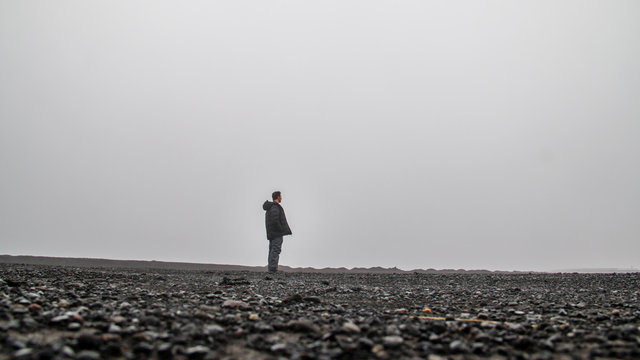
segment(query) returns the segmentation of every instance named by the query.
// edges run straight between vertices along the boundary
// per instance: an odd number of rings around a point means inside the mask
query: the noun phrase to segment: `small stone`
[[[35,311],[39,311],[43,308],[38,304],[34,304],[36,303],[29,305],[28,308],[30,310]]]
[[[29,294],[28,292],[25,296],[32,299],[37,299],[41,296],[40,295],[36,293],[30,292]]]
[[[211,324],[213,325],[209,325],[205,326],[204,331],[205,334],[208,335],[212,335],[219,334],[224,332],[224,328],[222,326],[215,324]]]
[[[211,312],[219,312],[220,310],[220,308],[216,306],[212,306],[204,304],[202,305],[200,305],[200,309],[204,311]]]
[[[360,329],[357,325],[350,321],[348,321],[344,323],[342,327],[342,330],[347,333],[354,334],[360,333],[361,330]]]
[[[153,341],[153,338],[148,334],[144,332],[140,332],[133,335],[132,334],[132,338],[138,341],[143,342],[149,342]],[[116,334],[111,334],[114,335]]]
[[[118,334],[122,332],[122,328],[121,327],[117,325],[112,323],[112,325],[111,323],[108,329],[108,332],[114,334]]]
[[[368,338],[364,337],[359,339],[358,338],[358,343],[364,347],[368,348],[372,348],[374,345],[373,341]]]
[[[144,341],[135,345],[133,351],[138,354],[143,354],[147,355],[152,353],[154,349],[153,345],[152,345],[148,342]]]
[[[273,326],[270,325],[263,322],[259,322],[254,325],[254,329],[259,332],[270,332],[274,331],[274,330]]]
[[[62,348],[61,353],[64,355],[68,357],[75,357],[75,353],[73,349],[70,346],[66,345]]]
[[[67,327],[68,330],[75,331],[79,330],[81,328],[81,324],[77,322],[71,322]]]
[[[248,303],[242,301],[232,300],[227,300],[223,302],[222,307],[227,308],[238,308],[245,309],[250,307]]]
[[[303,297],[299,294],[295,294],[288,297],[283,301],[285,304],[298,303],[303,301]]]
[[[19,304],[15,304],[10,307],[10,311],[15,314],[23,314],[28,312],[28,308],[26,306]]]
[[[122,323],[126,321],[126,318],[122,316],[118,315],[119,316],[115,316],[110,319],[111,322],[118,324]]]
[[[69,320],[69,316],[65,314],[66,315],[63,315],[57,316],[51,319],[51,322],[54,323],[59,323],[64,322],[68,320]]]
[[[248,285],[252,284],[247,280],[248,279],[242,277],[238,278],[230,278],[224,277],[220,283],[220,285],[227,286]]]
[[[278,343],[271,346],[270,349],[273,352],[277,352],[286,350],[286,344],[280,343]]]
[[[68,300],[63,299],[59,300],[58,305],[60,307],[67,307],[71,304],[67,301]]]
[[[171,356],[171,350],[173,345],[172,344],[167,342],[163,342],[158,345],[157,348],[158,353],[162,358],[166,358]]]
[[[454,351],[458,351],[463,350],[464,346],[464,342],[460,340],[453,340],[449,345],[450,350]]]
[[[126,302],[122,302],[119,306],[120,309],[124,309],[132,307],[130,303],[125,301]]]
[[[383,337],[382,341],[385,346],[394,347],[401,345],[404,341],[402,337],[395,335],[390,335],[392,336],[387,336]]]
[[[299,320],[294,320],[290,321],[287,325],[288,328],[294,331],[301,332],[312,332],[310,333],[318,332],[319,330],[318,326],[316,325],[311,321],[307,319],[297,319]]]
[[[388,325],[387,327],[386,325],[385,331],[387,335],[395,335],[399,336],[401,333],[399,329],[396,325]]]
[[[400,309],[396,309],[395,308],[394,313],[406,313],[409,311],[405,308],[398,308]]]
[[[89,331],[83,332],[82,330],[77,339],[79,348],[88,349],[99,349],[102,344],[103,344],[104,340],[100,336],[96,335]]]
[[[260,318],[258,314],[252,313],[251,313],[248,318],[248,319],[252,321],[256,321],[260,320]]]
[[[207,354],[210,350],[208,347],[201,345],[196,345],[198,346],[189,347],[186,351],[185,353],[189,356],[193,357]]]
[[[32,353],[33,355],[33,350],[29,348],[23,348],[19,350],[18,350],[13,353],[13,357],[16,358],[24,358],[31,357]]]
[[[85,360],[99,360],[100,358],[100,353],[96,351],[88,350],[83,350],[78,353],[76,359]]]
[[[481,342],[473,342],[471,346],[472,351],[476,352],[480,352],[483,351],[485,344]]]
[[[322,301],[319,297],[315,296],[308,296],[303,298],[303,300],[307,302],[317,303],[321,303]]]

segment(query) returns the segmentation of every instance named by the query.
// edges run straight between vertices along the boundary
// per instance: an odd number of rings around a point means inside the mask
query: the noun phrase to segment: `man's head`
[[[280,203],[282,200],[282,196],[280,191],[276,191],[272,193],[272,198],[274,202]]]

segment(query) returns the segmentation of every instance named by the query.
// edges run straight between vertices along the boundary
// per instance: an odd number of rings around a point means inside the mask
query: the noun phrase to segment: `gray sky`
[[[267,253],[262,204],[275,189],[283,191],[283,204],[295,235],[285,238],[280,264],[295,266],[397,266],[401,268],[478,268],[512,270],[549,270],[582,267],[640,267],[640,2],[636,1],[136,1],[0,1],[0,253],[265,265]]]

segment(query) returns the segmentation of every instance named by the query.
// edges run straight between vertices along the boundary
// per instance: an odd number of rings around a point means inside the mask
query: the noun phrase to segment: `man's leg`
[[[278,268],[279,256],[281,249],[283,241],[283,237],[279,237],[269,241],[269,245],[268,266],[268,271],[272,272],[276,272]]]

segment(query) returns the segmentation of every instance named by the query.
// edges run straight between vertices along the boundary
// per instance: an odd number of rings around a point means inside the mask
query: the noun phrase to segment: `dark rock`
[[[98,335],[91,333],[86,332],[80,334],[77,338],[78,349],[99,349],[103,342],[102,338]]]
[[[85,350],[81,351],[77,354],[76,359],[81,360],[99,360],[101,357],[99,352],[95,351],[88,350]]]
[[[290,321],[287,325],[287,328],[293,331],[298,332],[305,332],[314,333],[319,331],[319,329],[317,325],[316,325],[311,321],[307,319],[297,319],[299,320],[294,320]]]
[[[283,302],[283,304],[287,304],[298,303],[303,301],[303,297],[299,294],[295,294],[286,298]]]
[[[208,347],[200,345],[196,346],[190,347],[186,349],[185,354],[190,358],[203,358],[210,350]]]
[[[34,354],[34,353],[33,349],[27,348],[23,348],[18,350],[13,353],[13,358],[20,359],[24,359],[31,358]]]
[[[251,283],[245,278],[230,278],[224,277],[220,283],[221,286],[231,286],[246,285],[250,285]]]
[[[247,309],[251,306],[247,303],[242,301],[232,300],[227,300],[223,302],[222,307],[225,308],[236,308]]]
[[[391,336],[387,336],[383,337],[382,342],[383,340],[383,345],[389,347],[396,347],[401,345],[404,341],[405,340],[401,337],[396,335],[389,335]]]

